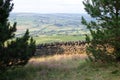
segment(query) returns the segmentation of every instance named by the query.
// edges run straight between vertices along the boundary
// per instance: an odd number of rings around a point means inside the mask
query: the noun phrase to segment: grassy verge
[[[48,36],[38,37],[34,37],[34,39],[35,39],[37,44],[44,43],[56,42],[60,42],[73,41],[85,40],[85,36],[81,36],[77,35],[75,36],[71,35],[65,36],[67,35],[56,35],[54,36]]]
[[[77,54],[68,55],[62,54],[64,55],[57,55],[44,57],[34,58],[30,59],[29,63],[24,67],[22,68],[16,68],[16,69],[12,71],[10,69],[6,74],[6,80],[119,80],[120,78],[120,64],[116,63],[107,64],[97,63],[93,63],[87,62],[85,61],[86,55],[82,54],[81,55]]]

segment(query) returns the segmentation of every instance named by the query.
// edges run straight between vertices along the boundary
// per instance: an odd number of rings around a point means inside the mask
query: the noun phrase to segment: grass
[[[67,51],[64,52],[65,54],[57,55],[50,56],[34,57],[29,60],[28,64],[23,67],[19,67],[14,69],[15,70],[8,70],[5,74],[3,78],[5,79],[0,79],[1,80],[119,80],[120,78],[120,64],[118,63],[113,63],[109,64],[105,63],[95,63],[87,62],[86,59],[87,56],[84,54],[72,54],[72,53],[75,53],[73,49],[70,51],[69,48],[69,46],[62,46],[65,50],[69,50]],[[50,38],[54,43],[54,39],[61,39],[58,41],[75,40],[84,39],[84,37],[78,36],[77,37],[71,36],[49,36],[45,37],[36,37],[37,43],[43,43],[49,40]],[[76,46],[78,51],[78,53],[84,53],[84,49],[80,50],[79,47]],[[65,53],[71,53],[71,54],[67,54]],[[75,48],[74,45],[73,47]]]
[[[64,54],[60,55],[56,55],[52,56],[40,57],[30,59],[29,63],[25,66],[21,68],[17,68],[14,70],[9,70],[6,74],[6,80],[119,80],[120,78],[120,65],[118,62],[117,64],[115,63],[108,64],[96,63],[86,62],[85,57],[86,59],[86,55],[84,54],[75,54],[67,55]]]
[[[34,37],[34,39],[35,39],[37,44],[40,43],[44,43],[57,42],[61,42],[72,41],[85,40],[85,36],[81,36],[77,35],[75,36],[71,35],[65,36],[67,35],[57,35],[53,36],[46,36],[38,37]]]

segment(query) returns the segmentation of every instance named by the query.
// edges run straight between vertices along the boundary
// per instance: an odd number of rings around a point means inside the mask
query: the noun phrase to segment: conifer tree
[[[86,12],[93,18],[97,20],[96,21],[92,20],[94,21],[87,22],[82,16],[82,23],[87,26],[87,27],[89,30],[91,34],[92,39],[91,37],[90,39],[90,36],[86,35],[86,40],[88,43],[87,49],[87,53],[89,57],[91,60],[95,60],[106,61],[115,60],[119,61],[120,59],[120,0],[84,0],[83,3],[85,7]]]
[[[15,38],[16,27],[16,23],[14,23],[11,27],[9,20],[8,22],[8,17],[9,17],[11,10],[12,12],[13,6],[14,5],[11,1],[13,0],[0,0],[0,73],[7,70],[7,69],[15,67],[20,65],[24,65],[28,62],[29,58],[33,56],[35,52],[35,42],[29,35],[29,31],[27,30],[23,37]]]

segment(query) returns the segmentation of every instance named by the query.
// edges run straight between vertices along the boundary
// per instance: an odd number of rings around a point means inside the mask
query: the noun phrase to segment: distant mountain
[[[55,35],[60,34],[58,35],[63,34],[71,35],[74,34],[72,35],[76,34],[77,35],[82,34],[86,32],[87,32],[86,27],[81,24],[81,17],[84,16],[87,20],[88,21],[94,20],[91,17],[86,14],[58,14],[60,13],[56,14],[44,14],[28,13],[13,13],[9,16],[11,17],[9,18],[12,23],[15,22],[17,22],[18,23],[17,28],[18,30],[16,34],[19,35],[23,34],[23,33],[27,28],[30,29],[31,33],[31,35],[35,36],[44,35],[53,35],[57,34]]]

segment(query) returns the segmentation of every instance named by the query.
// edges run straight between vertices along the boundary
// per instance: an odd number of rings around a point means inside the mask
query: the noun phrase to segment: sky
[[[85,13],[83,4],[82,3],[83,0],[13,0],[14,6],[13,12],[17,12],[15,13],[20,12],[35,13]]]

